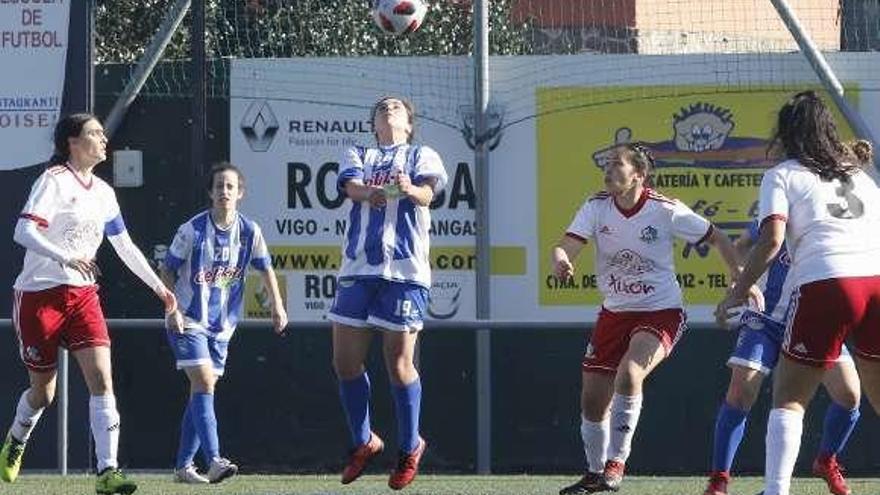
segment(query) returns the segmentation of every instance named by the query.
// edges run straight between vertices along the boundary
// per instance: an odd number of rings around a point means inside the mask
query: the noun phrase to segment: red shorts
[[[842,344],[849,335],[853,335],[855,354],[868,359],[880,360],[880,276],[850,277],[821,280],[801,285],[792,297],[782,347],[783,354],[795,361],[809,365],[827,368],[831,367],[840,355]]]
[[[631,336],[639,332],[650,332],[660,340],[668,355],[686,329],[686,316],[684,311],[679,308],[650,311],[635,311],[613,312],[602,307],[598,320],[585,353],[582,365],[584,371],[615,373],[620,362],[629,347]]]
[[[19,341],[21,359],[27,368],[34,371],[47,371],[55,368],[57,359],[57,347],[61,345],[73,351],[89,347],[110,346],[109,334],[99,301],[97,285],[78,287],[63,285],[44,290],[32,292],[14,291],[13,322]]]

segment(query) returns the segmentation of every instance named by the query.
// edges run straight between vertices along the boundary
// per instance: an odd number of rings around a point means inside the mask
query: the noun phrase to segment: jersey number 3
[[[836,195],[845,201],[845,206],[842,202],[828,203],[826,205],[831,216],[841,219],[856,219],[862,217],[864,213],[864,204],[860,198],[853,193],[854,185],[852,181],[846,181],[841,183],[840,187],[835,188]]]

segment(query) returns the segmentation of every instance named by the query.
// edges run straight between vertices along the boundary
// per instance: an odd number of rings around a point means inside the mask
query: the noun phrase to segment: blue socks
[[[392,393],[395,405],[398,428],[398,435],[399,447],[402,452],[411,453],[418,447],[419,439],[419,427],[420,405],[422,388],[419,377],[414,382],[401,386],[392,386]]]
[[[744,411],[734,408],[724,401],[719,409],[716,419],[713,450],[712,470],[730,472],[734,458],[742,440],[747,420],[748,411]]]
[[[193,463],[193,459],[199,449],[200,441],[195,429],[194,421],[192,419],[192,407],[190,401],[185,409],[181,423],[181,428],[179,446],[176,461],[176,468],[181,469]]]
[[[370,419],[369,412],[370,386],[369,375],[365,372],[358,377],[350,380],[339,380],[339,391],[351,435],[352,446],[357,447],[370,441]]]
[[[820,457],[824,456],[829,457],[838,454],[844,447],[855,427],[860,416],[860,412],[858,407],[852,410],[848,410],[832,400],[827,409],[824,421],[823,432],[819,453]]]
[[[194,429],[201,444],[202,452],[205,458],[207,465],[210,465],[213,459],[219,456],[219,442],[217,430],[217,422],[214,409],[214,398],[213,394],[203,393],[196,393],[191,396],[189,408]]]

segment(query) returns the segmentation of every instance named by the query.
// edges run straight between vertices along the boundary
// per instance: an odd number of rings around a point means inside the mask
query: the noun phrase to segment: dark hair
[[[655,159],[649,148],[641,142],[634,142],[630,143],[624,143],[617,146],[620,156],[625,159],[647,178],[655,166]]]
[[[834,120],[831,113],[821,98],[813,90],[798,92],[783,105],[778,114],[777,126],[768,148],[768,157],[772,154],[779,153],[786,158],[795,159],[825,180],[839,179],[846,180],[859,166],[852,163],[856,157],[840,140]]]
[[[410,132],[407,138],[407,143],[412,143],[414,136],[414,129],[415,109],[413,103],[407,99],[395,96],[383,96],[371,107],[370,118],[371,126],[375,121],[375,117],[381,104],[386,101],[392,99],[400,101],[406,109],[408,116],[408,121],[410,125]],[[378,137],[374,130],[374,135],[378,141]]]
[[[215,176],[220,173],[227,171],[232,171],[238,176],[238,186],[241,191],[245,188],[245,177],[238,167],[229,162],[222,161],[224,162],[219,162],[212,165],[208,175],[207,186],[207,190],[210,192],[213,188]]]
[[[54,151],[49,161],[50,165],[64,164],[70,159],[70,151],[69,138],[79,137],[85,124],[92,120],[99,121],[95,115],[88,113],[75,113],[62,117],[56,124],[54,130]]]

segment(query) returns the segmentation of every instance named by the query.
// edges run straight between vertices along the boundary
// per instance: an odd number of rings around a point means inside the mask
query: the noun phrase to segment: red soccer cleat
[[[387,485],[394,490],[399,490],[411,483],[417,474],[420,461],[427,446],[426,442],[423,438],[419,437],[419,443],[413,452],[409,453],[401,453],[399,459],[397,467],[392,471]]]
[[[828,486],[829,491],[835,495],[850,495],[852,492],[848,486],[842,472],[842,468],[834,455],[828,457],[822,456],[817,457],[814,461],[812,468],[814,475],[824,479]]]
[[[343,470],[341,480],[342,484],[348,484],[360,477],[364,470],[372,459],[384,450],[384,442],[375,433],[371,432],[369,441],[365,444],[363,444],[353,450],[350,456],[347,464]]]
[[[603,474],[605,488],[609,491],[619,491],[623,479],[625,467],[624,463],[616,460],[610,460],[606,462]]]
[[[728,472],[724,471],[713,471],[710,476],[708,485],[703,495],[728,495],[727,486],[730,480],[730,476]]]

